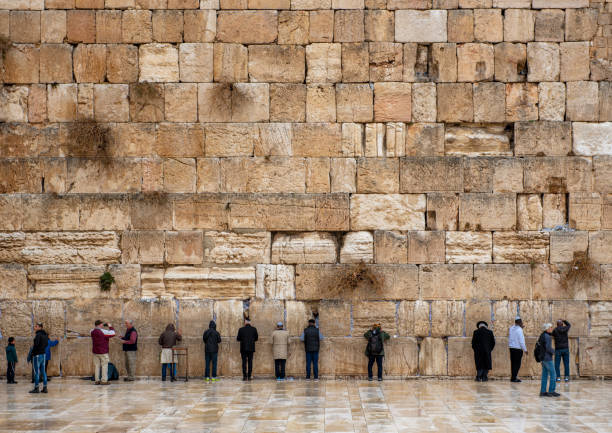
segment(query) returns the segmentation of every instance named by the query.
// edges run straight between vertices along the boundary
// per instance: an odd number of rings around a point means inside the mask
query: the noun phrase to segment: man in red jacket
[[[94,360],[94,366],[95,370],[94,374],[95,380],[95,385],[109,385],[108,379],[109,347],[109,342],[110,338],[114,337],[115,333],[114,329],[110,323],[104,323],[100,320],[95,320],[95,328],[91,331],[92,345],[92,349]],[[104,329],[105,327],[109,329]]]

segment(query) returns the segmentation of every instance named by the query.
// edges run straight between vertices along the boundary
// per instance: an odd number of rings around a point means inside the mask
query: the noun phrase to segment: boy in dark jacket
[[[307,329],[306,327],[300,337],[300,341],[304,342],[304,344],[306,355],[306,380],[310,380],[311,366],[314,374],[314,381],[318,381],[318,366],[320,343],[324,338],[324,337],[317,325],[316,319],[309,319]],[[315,318],[319,316],[315,313]]]
[[[372,372],[374,361],[377,365],[377,371],[378,381],[383,381],[383,372],[384,342],[390,338],[389,334],[381,330],[381,324],[374,324],[371,330],[369,330],[363,335],[368,341],[365,353],[368,358],[368,380],[373,381],[373,370]]]
[[[553,330],[552,334],[555,344],[555,353],[554,357],[556,377],[556,381],[560,383],[560,365],[561,359],[563,360],[565,375],[565,381],[568,382],[570,376],[569,347],[568,333],[572,325],[567,320],[559,319],[557,322],[557,327]]]
[[[217,365],[219,344],[221,341],[221,337],[219,333],[216,329],[216,324],[212,319],[209,324],[209,329],[206,330],[203,335],[203,339],[205,346],[205,381],[211,381],[215,382],[218,381],[217,376]],[[212,380],[210,373],[210,365],[212,362]]]
[[[34,338],[32,352],[32,362],[34,367],[35,381],[34,387],[29,393],[47,393],[47,378],[45,370],[45,354],[48,344],[49,339],[46,331],[44,331],[42,323],[37,323],[34,328],[36,333]],[[40,392],[38,386],[41,376],[42,374],[43,388]]]
[[[250,320],[245,317],[245,326],[239,329],[237,339],[240,343],[240,349],[242,361],[243,381],[251,380],[252,370],[253,355],[255,351],[255,343],[258,339],[257,329],[250,325]]]
[[[8,341],[8,345],[6,347],[7,371],[7,384],[18,384],[15,380],[15,368],[18,361],[17,354],[14,342],[15,341],[14,337],[9,337]]]

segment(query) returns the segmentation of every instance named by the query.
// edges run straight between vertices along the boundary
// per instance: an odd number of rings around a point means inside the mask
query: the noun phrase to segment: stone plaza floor
[[[429,379],[398,381],[370,382],[359,380],[323,380],[319,382],[258,380],[247,383],[229,378],[210,385],[199,379],[174,383],[155,380],[142,380],[131,383],[117,382],[105,387],[77,379],[54,379],[49,385],[49,394],[30,395],[26,392],[32,388],[25,378],[17,385],[0,384],[0,432],[225,432],[378,432],[382,433],[401,432],[612,432],[612,382],[582,380],[560,385],[561,398],[539,398],[539,382],[534,380],[516,384],[501,380],[478,383],[466,380],[441,380]]]

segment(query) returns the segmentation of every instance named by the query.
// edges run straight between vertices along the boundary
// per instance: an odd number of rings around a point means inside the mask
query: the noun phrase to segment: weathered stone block
[[[374,113],[376,121],[411,121],[411,104],[412,100],[411,93],[411,85],[407,83],[376,83],[374,87]]]
[[[223,300],[215,302],[214,310],[217,323],[217,328],[222,336],[236,336],[240,327],[243,326],[243,316],[244,310],[243,301],[239,300]]]
[[[443,122],[469,122],[473,121],[473,99],[472,84],[466,83],[459,83],[455,84],[447,83],[438,84],[437,92],[438,110],[438,121]]]
[[[560,319],[568,320],[572,326],[568,334],[571,337],[583,337],[587,336],[589,328],[589,307],[587,303],[582,301],[552,301],[552,313],[553,325],[556,326],[556,321]]]
[[[340,299],[351,300],[391,300],[414,299],[418,298],[418,271],[416,265],[367,265],[370,270],[381,279],[381,287],[375,291],[367,282],[360,282],[352,292],[340,290],[335,286],[337,280],[347,272],[354,270],[354,265],[296,265],[296,299],[302,300]]]
[[[212,267],[205,268],[175,267],[166,269],[164,276],[165,286],[169,294],[184,298],[210,298],[217,299],[240,298],[247,298],[255,295],[255,267],[230,268]]]
[[[184,33],[183,37],[185,42],[213,42],[216,32],[216,11],[211,9],[206,10],[186,10],[183,12],[184,18]]]
[[[144,82],[175,82],[179,81],[179,73],[178,50],[170,44],[146,44],[139,47],[139,60],[140,70],[139,81]]]
[[[543,219],[542,224],[544,228],[552,228],[559,225],[564,225],[567,220],[566,210],[567,210],[565,194],[543,194]]]
[[[443,263],[445,260],[445,243],[444,232],[438,231],[416,231],[411,233],[410,231],[408,245],[408,263]]]
[[[249,59],[248,63],[249,77],[251,82],[281,82],[300,83],[304,81],[305,75],[305,52],[303,47],[292,45],[253,45],[249,47]]]
[[[550,263],[568,263],[573,261],[576,253],[586,253],[588,246],[588,232],[551,232],[550,237]]]
[[[558,81],[560,73],[560,52],[559,45],[555,43],[537,42],[527,44],[528,79],[529,82],[552,81]]]
[[[374,256],[374,246],[372,233],[364,231],[362,232],[350,232],[344,235],[342,242],[342,246],[340,250],[340,263],[372,263]]]
[[[590,191],[592,188],[592,165],[590,161],[584,158],[567,158],[538,157],[525,159],[524,170],[524,186],[526,192],[545,192],[560,193],[580,191]]]
[[[336,122],[336,95],[334,85],[329,84],[325,85],[319,85],[311,84],[307,86],[306,97],[306,122]]]
[[[514,194],[462,194],[459,209],[459,225],[462,230],[468,230],[472,229],[481,230],[512,230],[516,225],[516,200]]]
[[[457,49],[458,67],[458,81],[488,81],[493,79],[494,73],[494,50],[492,45],[488,44],[470,43],[459,45]]]
[[[33,322],[32,324],[32,316],[33,312],[32,307],[32,302],[24,301],[16,301],[8,300],[0,303],[0,331],[3,335],[12,336],[30,336],[32,333]]]
[[[588,80],[590,75],[589,58],[589,42],[568,42],[560,44],[560,55],[561,53],[560,64],[561,67],[560,76],[561,81],[573,81]]]
[[[175,43],[182,42],[183,36],[183,11],[167,10],[154,10],[152,17],[152,28],[153,40],[156,42],[162,42]]]
[[[371,329],[373,324],[377,323],[381,324],[381,328],[386,331],[389,335],[396,335],[397,331],[396,320],[395,316],[396,312],[396,305],[392,302],[368,302],[366,301],[353,305],[353,335],[357,337],[362,335],[366,332]]]
[[[175,301],[171,300],[134,300],[124,303],[123,310],[126,318],[131,318],[138,326],[139,337],[158,337],[165,329],[168,323],[175,323],[176,307]]]
[[[270,250],[270,234],[265,232],[245,233],[219,232],[205,232],[204,245],[204,252],[205,262],[224,264],[255,263],[267,263]]]
[[[517,224],[518,230],[524,231],[531,230],[540,230],[542,227],[542,204],[540,195],[536,194],[532,194],[528,195],[519,195],[517,198]]]
[[[565,14],[563,10],[545,9],[536,12],[535,29],[535,41],[556,42],[564,42],[565,18]]]
[[[536,84],[532,83],[513,83],[506,85],[506,121],[529,121],[538,119],[538,88]]]
[[[201,264],[203,259],[203,240],[202,233],[197,231],[191,232],[166,232],[165,247],[165,259],[168,264]]]
[[[446,231],[446,262],[451,263],[491,263],[492,247],[492,237],[491,233],[479,232],[462,232]]]
[[[278,35],[278,44],[288,44],[307,45],[309,41],[309,13],[306,11],[286,11],[284,10],[279,12]]]
[[[599,230],[601,226],[601,218],[602,202],[600,194],[596,193],[574,193],[569,195],[569,221],[570,227],[580,230]]]
[[[504,126],[500,125],[491,125],[486,127],[474,126],[450,126],[446,127],[445,136],[445,155],[468,156],[495,155],[511,155],[510,144],[510,137]],[[463,190],[463,181],[458,175],[456,179],[452,182],[456,184],[456,190],[459,191]],[[495,111],[495,107],[488,106],[490,114]],[[490,83],[496,86],[498,83]],[[474,87],[479,88],[480,84]]]
[[[421,341],[419,353],[419,374],[423,376],[445,376],[448,374],[447,363],[448,358],[445,341],[439,338],[426,338]]]
[[[591,305],[590,310],[590,331],[588,335],[598,337],[608,337],[612,335],[612,305],[608,302],[599,302]],[[569,322],[572,323],[572,329],[573,327],[573,322]]]
[[[3,282],[0,288],[0,298],[12,300],[25,299],[27,296],[27,274],[26,270],[23,266],[15,264],[4,264],[0,266],[0,276]]]
[[[474,9],[474,40],[481,42],[499,42],[503,41],[503,17],[501,11],[498,9]]]
[[[209,82],[213,80],[213,45],[201,43],[182,43],[179,47],[179,69],[180,81],[185,82]]]
[[[520,82],[526,80],[527,72],[527,62],[526,45],[518,43],[508,43],[506,42],[495,45],[495,78],[497,81],[510,82]]]
[[[105,272],[105,266],[81,265],[35,265],[28,268],[28,277],[31,283],[31,290],[29,294],[29,298],[42,299],[70,299],[78,297],[83,298],[94,298],[104,296],[100,291],[99,277]]]
[[[612,122],[598,123],[589,123],[575,122],[572,124],[573,130],[573,151],[578,155],[592,156],[601,155],[612,155],[612,149],[610,149],[608,138],[612,132]]]
[[[306,95],[306,86],[301,84],[270,84],[270,121],[277,122],[303,122],[305,119]]]
[[[337,10],[334,14],[334,42],[360,42],[365,39],[364,30],[364,10]]]
[[[535,232],[495,232],[493,235],[493,258],[495,263],[544,263],[548,261],[549,253],[549,233]]]
[[[571,124],[568,122],[547,122],[519,122],[515,124],[515,151],[517,155],[559,156],[566,156],[571,150]]]
[[[293,266],[283,265],[262,265],[258,264],[256,270],[256,294],[258,298],[275,299],[285,300],[290,299],[295,299],[295,271]]]
[[[609,231],[600,231],[598,232],[593,232],[589,233],[589,258],[596,263],[603,263],[605,264],[612,263],[612,252],[609,247],[610,243],[610,239],[612,239],[612,233]]]
[[[458,195],[450,193],[431,193],[427,195],[427,228],[433,230],[456,230],[458,222],[458,215],[459,199]]]
[[[276,11],[259,10],[261,11],[223,11],[218,13],[217,26],[217,40],[224,42],[247,43],[269,43],[274,42],[277,37],[277,30],[278,23]]]
[[[121,29],[122,27],[122,38],[124,43],[133,43],[135,44],[152,42],[152,12],[148,10],[127,10],[123,12]]]
[[[394,41],[394,36],[395,16],[393,12],[388,10],[365,10],[365,41],[385,41],[390,42]]]
[[[611,353],[610,349],[612,346],[610,338],[581,338],[579,341],[580,346],[579,350],[580,362],[580,371],[581,375],[609,375],[612,370],[612,364],[610,361],[611,357]]]
[[[62,196],[56,198],[30,195],[23,197],[23,230],[78,230],[79,223],[78,208],[79,201],[78,197]]]
[[[131,45],[109,45],[107,48],[107,78],[110,83],[126,83],[133,82],[138,80],[138,47]]]
[[[337,106],[336,110],[338,122],[367,122],[373,120],[373,92],[368,84],[337,84],[335,98]]]
[[[509,300],[529,299],[531,295],[531,270],[530,265],[519,265],[491,264],[489,265],[475,265],[474,270],[474,294],[477,299]]]
[[[66,35],[66,11],[61,10],[47,10],[45,11],[41,11],[41,21],[40,26],[41,38],[41,42],[46,43],[62,43]],[[102,21],[99,26],[102,27]],[[105,41],[97,41],[100,42],[107,42]],[[120,13],[119,15],[119,21],[120,19]],[[119,28],[120,26],[120,20],[119,22]]]
[[[447,10],[430,10],[426,11],[408,10],[398,10],[395,14],[395,40],[398,42],[445,42],[448,40],[447,33]]]
[[[95,11],[91,10],[67,10],[66,20],[67,38],[68,42],[87,43],[94,43],[96,36],[95,15]]]
[[[472,265],[454,264],[433,264],[420,266],[419,273],[419,282],[421,299],[466,299],[471,298],[473,289],[472,284],[473,272]]]
[[[45,83],[65,83],[72,82],[72,46],[67,44],[42,44],[40,50],[40,82]]]
[[[513,42],[524,42],[533,41],[535,36],[535,11],[527,9],[509,9],[505,11],[504,20],[504,41]]]
[[[563,121],[565,117],[566,94],[565,83],[544,82],[538,84],[539,102],[539,114],[540,120],[547,121]]]
[[[216,43],[214,46],[214,82],[231,83],[248,81],[248,48],[240,44],[228,44]]]
[[[333,42],[334,10],[314,10],[309,13],[309,39],[311,43],[322,42]]]
[[[407,263],[407,251],[408,240],[407,235],[400,233],[402,232],[386,231],[374,231],[374,240],[375,246],[374,250],[376,263]]]
[[[583,8],[579,9],[567,9],[565,17],[565,41],[591,41],[597,32],[597,21],[598,13],[596,8]]]
[[[375,229],[392,230],[424,230],[425,221],[424,216],[426,202],[424,195],[414,194],[401,194],[403,195],[391,194],[384,195],[378,194],[357,194],[352,196],[350,200],[351,204],[350,214],[351,222],[351,228],[354,230],[371,230]]]
[[[400,177],[400,192],[404,193],[448,191],[455,191],[459,192],[463,190],[463,183],[462,160],[459,158],[428,157],[412,158],[401,158]]]
[[[597,121],[599,114],[599,100],[598,83],[589,81],[575,81],[566,83],[567,89],[567,107],[566,116],[568,120],[577,121]]]
[[[360,193],[397,193],[399,190],[399,163],[396,159],[382,158],[360,158],[357,162],[357,191]]]

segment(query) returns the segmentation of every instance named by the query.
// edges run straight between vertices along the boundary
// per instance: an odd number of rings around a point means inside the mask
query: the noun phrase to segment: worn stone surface
[[[492,237],[490,233],[482,232],[458,232],[446,231],[446,262],[451,263],[490,263],[492,260]]]

